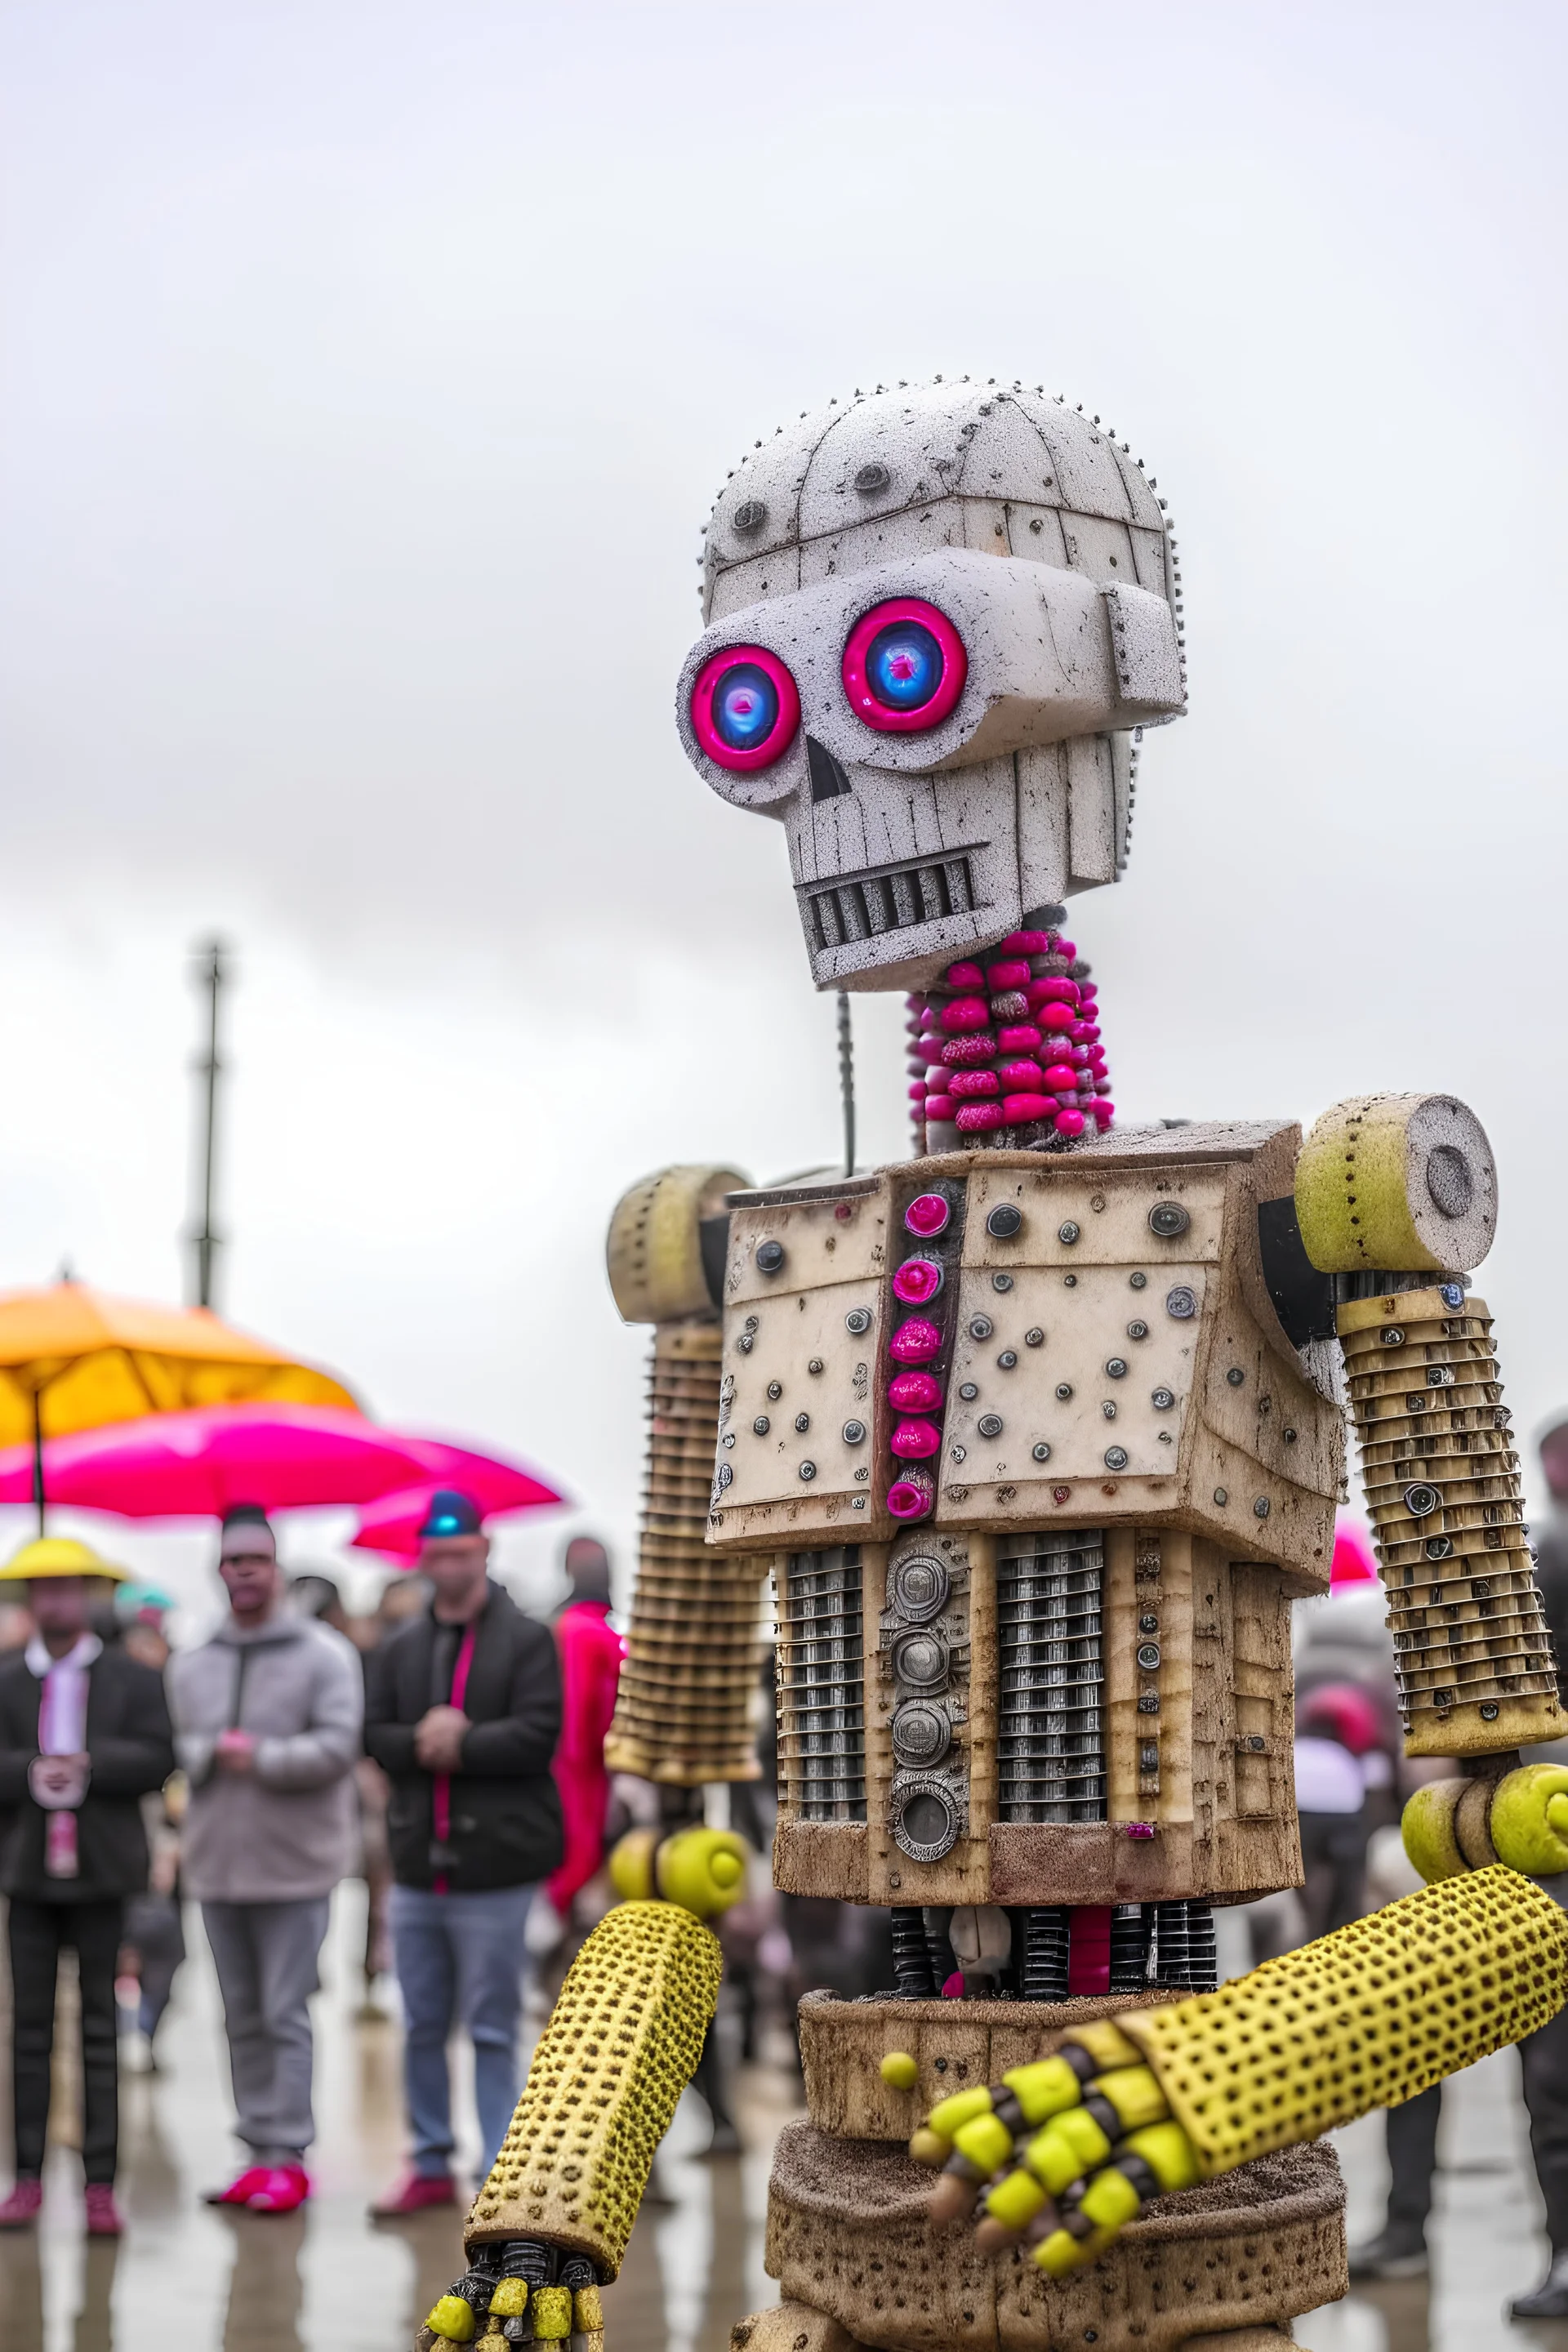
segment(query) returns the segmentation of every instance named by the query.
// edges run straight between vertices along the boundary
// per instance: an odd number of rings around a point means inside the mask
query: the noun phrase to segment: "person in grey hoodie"
[[[177,1754],[191,1783],[182,1867],[186,1890],[200,1901],[223,1998],[238,2134],[251,2158],[234,2180],[207,2200],[270,2213],[295,2210],[310,2192],[303,2159],[312,2139],[310,1994],[315,1991],[332,1888],[354,1866],[357,1817],[353,1768],[360,1752],[364,1686],[357,1652],[340,1633],[288,1608],[272,1530],[259,1507],[239,1506],[224,1517],[218,1569],[231,1602],[229,1615],[207,1643],[173,1655],[166,1675]]]

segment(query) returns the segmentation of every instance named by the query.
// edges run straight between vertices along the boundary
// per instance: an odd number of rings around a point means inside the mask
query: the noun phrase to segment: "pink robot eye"
[[[771,652],[757,646],[727,646],[704,664],[692,688],[690,713],[694,733],[702,751],[721,767],[732,772],[753,772],[773,764],[788,749],[798,731],[801,713],[798,691],[789,669]]]
[[[963,641],[951,621],[935,606],[918,598],[897,598],[878,604],[858,620],[846,643],[842,662],[843,687],[851,708],[862,721],[878,731],[913,732],[931,729],[948,716],[957,704],[967,677],[967,656]]]

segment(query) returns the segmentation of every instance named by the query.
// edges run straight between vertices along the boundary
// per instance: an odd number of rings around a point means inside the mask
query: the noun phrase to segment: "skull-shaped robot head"
[[[808,415],[754,448],[720,494],[707,531],[703,632],[682,667],[678,719],[689,757],[710,786],[734,805],[783,818],[814,978],[821,989],[920,988],[954,959],[1002,939],[1036,908],[1115,877],[1126,856],[1136,729],[1180,716],[1186,702],[1176,572],[1163,506],[1139,464],[1099,423],[1039,393],[967,381],[879,392]]]

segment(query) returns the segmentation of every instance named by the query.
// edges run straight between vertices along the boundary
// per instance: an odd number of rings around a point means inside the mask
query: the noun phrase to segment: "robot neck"
[[[1072,941],[1053,927],[1016,930],[976,960],[955,961],[928,990],[906,998],[914,1156],[975,1148],[1066,1147],[1092,1124],[1103,1131],[1113,1119],[1108,1071],[1098,1023],[1098,992]]]

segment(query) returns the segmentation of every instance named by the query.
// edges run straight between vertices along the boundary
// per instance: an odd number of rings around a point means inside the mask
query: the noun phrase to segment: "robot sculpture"
[[[1542,2022],[1568,1999],[1568,1921],[1539,1885],[1568,1867],[1568,1772],[1521,1763],[1519,1748],[1563,1732],[1486,1307],[1468,1286],[1495,1227],[1496,1171],[1479,1123],[1451,1097],[1389,1095],[1342,1103],[1318,1120],[1114,1128],[1096,988],[1065,929],[1067,902],[1126,865],[1141,734],[1185,708],[1176,547],[1154,482],[1100,420],[1026,389],[966,381],[858,394],[759,443],[720,494],[707,534],[704,630],[681,672],[677,717],[691,763],[725,800],[781,821],[816,984],[908,992],[915,1156],[873,1174],[754,1191],[731,1170],[675,1169],[626,1195],[610,1238],[621,1311],[655,1326],[647,1517],[614,1761],[660,1784],[668,1834],[574,1965],[468,2232],[471,2270],[432,2314],[421,2343],[595,2335],[655,2145],[701,2048],[719,1979],[710,1916],[739,1877],[733,1842],[698,1825],[700,1785],[744,1775],[763,1580],[777,1601],[778,1885],[890,1911],[895,1983],[874,2000],[807,1996],[799,2015],[809,2117],[783,2134],[770,2193],[769,2262],[784,2300],[735,2331],[752,2352],[1261,2348],[1345,2286],[1342,2186],[1323,2130],[1427,2084]],[[1426,1891],[1216,1990],[1212,1907],[1300,1882],[1293,1796],[1290,1601],[1327,1589],[1349,1393],[1388,1601],[1408,1752],[1458,1759],[1406,1820]]]

